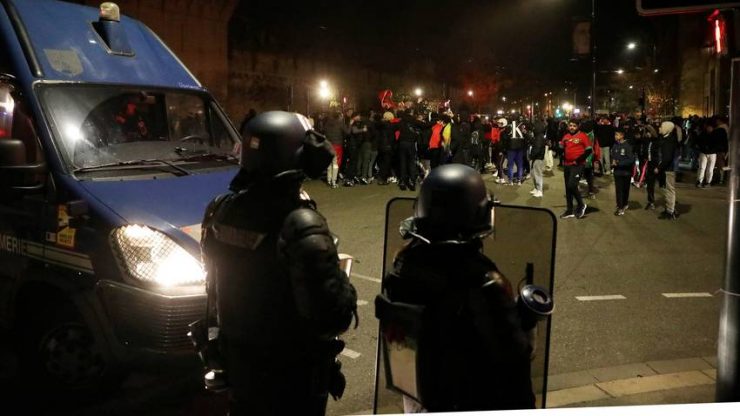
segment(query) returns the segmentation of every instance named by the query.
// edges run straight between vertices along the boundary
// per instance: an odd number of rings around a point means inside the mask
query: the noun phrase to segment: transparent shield
[[[496,263],[500,271],[514,284],[532,283],[553,291],[556,230],[556,221],[554,216],[549,210],[538,208],[503,205],[496,205],[494,233],[484,239],[484,253]],[[385,245],[383,271],[383,277],[392,270],[394,257],[406,242],[399,231],[400,223],[413,215],[414,198],[395,198],[388,203],[386,213]],[[379,335],[376,364],[375,396],[374,409],[375,414],[403,413],[403,397],[398,393],[388,388],[389,382],[386,371],[387,361],[383,351],[389,351],[383,343],[383,337]],[[538,324],[534,359],[531,364],[532,383],[537,399],[537,408],[546,407],[546,396],[550,327],[550,317]],[[408,357],[394,357],[388,361],[395,362],[404,358],[409,362]],[[395,384],[408,385],[408,380],[395,380]]]

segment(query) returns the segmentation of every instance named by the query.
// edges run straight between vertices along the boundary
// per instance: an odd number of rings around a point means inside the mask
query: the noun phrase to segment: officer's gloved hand
[[[341,371],[341,363],[339,360],[335,360],[333,364],[330,372],[329,389],[328,388],[330,394],[335,401],[340,399],[342,396],[346,386],[346,381],[345,377]]]

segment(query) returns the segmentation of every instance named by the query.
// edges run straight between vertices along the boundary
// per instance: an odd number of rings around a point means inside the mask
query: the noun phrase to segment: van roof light
[[[105,2],[100,5],[100,20],[106,20],[120,22],[120,11],[119,7],[116,3],[110,2]]]

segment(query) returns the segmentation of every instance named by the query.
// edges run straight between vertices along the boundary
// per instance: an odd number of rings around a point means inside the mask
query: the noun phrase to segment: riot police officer
[[[218,349],[222,356],[225,378],[229,386],[231,415],[324,415],[329,392],[337,399],[342,393],[345,383],[336,357],[344,345],[335,337],[348,329],[356,312],[356,291],[339,265],[336,246],[325,219],[316,210],[316,205],[300,190],[304,177],[317,177],[326,169],[334,155],[331,144],[311,127],[306,117],[293,113],[273,111],[259,114],[247,124],[241,152],[241,170],[231,183],[230,192],[215,199],[208,208],[204,219],[202,249],[208,275],[209,304],[216,309],[219,332]]]
[[[535,402],[530,375],[530,360],[533,348],[529,332],[535,327],[537,319],[548,315],[552,309],[552,299],[544,289],[528,286],[516,301],[510,282],[498,270],[495,263],[482,253],[482,239],[492,232],[492,211],[494,205],[481,176],[476,170],[461,164],[438,166],[422,183],[413,218],[403,227],[410,241],[395,257],[392,271],[385,277],[382,294],[376,298],[376,315],[379,319],[385,347],[383,355],[386,362],[387,377],[393,389],[404,394],[404,407],[407,412],[427,411],[438,412],[534,408]]]

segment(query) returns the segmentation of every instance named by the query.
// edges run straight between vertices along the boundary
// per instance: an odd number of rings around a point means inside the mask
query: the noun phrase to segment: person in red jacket
[[[428,145],[429,150],[430,166],[431,169],[435,168],[441,164],[443,155],[442,156],[443,144],[442,131],[445,125],[443,121],[437,114],[432,116],[433,120],[436,116],[435,124],[431,128],[431,133]]]
[[[579,182],[583,174],[585,162],[587,158],[592,152],[592,147],[588,135],[580,131],[578,122],[572,119],[568,124],[568,133],[565,134],[559,144],[563,150],[564,179],[565,181],[567,209],[559,218],[565,219],[575,217],[580,219],[585,216],[586,206],[581,196],[578,188]],[[578,204],[575,212],[573,208],[573,198]]]

